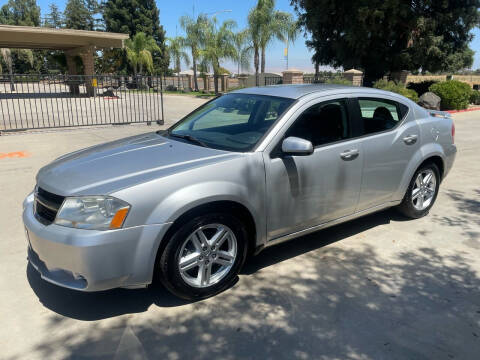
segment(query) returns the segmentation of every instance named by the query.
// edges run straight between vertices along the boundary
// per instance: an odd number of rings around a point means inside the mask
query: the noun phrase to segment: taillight
[[[452,137],[452,143],[454,143],[455,131],[455,126],[453,120],[452,121],[451,133]]]

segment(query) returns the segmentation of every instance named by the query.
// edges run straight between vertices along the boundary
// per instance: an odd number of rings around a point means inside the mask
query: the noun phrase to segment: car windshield
[[[185,141],[199,145],[224,150],[243,152],[252,150],[262,137],[291,104],[295,100],[286,98],[258,95],[232,93],[217,98],[207,103],[188,115],[168,130],[165,136]]]

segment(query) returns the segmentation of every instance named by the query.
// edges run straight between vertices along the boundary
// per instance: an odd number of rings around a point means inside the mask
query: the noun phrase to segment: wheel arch
[[[441,146],[438,144],[427,144],[422,147],[415,153],[406,169],[394,199],[392,200],[402,200],[413,176],[418,169],[422,166],[427,163],[432,162],[439,168],[440,174],[440,182],[445,174],[445,159],[442,150]]]
[[[215,212],[227,212],[235,215],[245,224],[248,236],[247,239],[247,257],[254,253],[257,245],[258,230],[254,217],[250,210],[244,205],[239,202],[231,200],[216,200],[203,203],[195,206],[187,210],[178,216],[172,223],[160,241],[155,256],[155,267],[168,242],[168,240],[184,223],[193,218],[200,215]]]
[[[434,155],[427,158],[417,167],[415,171],[417,171],[419,168],[428,163],[432,163],[436,165],[439,170],[440,174],[440,181],[443,179],[445,168],[444,160],[438,155]]]

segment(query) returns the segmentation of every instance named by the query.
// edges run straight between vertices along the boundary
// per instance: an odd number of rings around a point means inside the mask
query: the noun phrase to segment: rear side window
[[[360,109],[363,124],[364,134],[370,134],[385,131],[393,128],[401,121],[408,111],[408,107],[404,105],[391,100],[371,98],[359,98],[358,102]]]

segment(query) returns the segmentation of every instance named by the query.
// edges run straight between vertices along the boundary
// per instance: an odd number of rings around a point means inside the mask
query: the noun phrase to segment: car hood
[[[74,195],[90,195],[108,194],[133,185],[161,177],[167,176],[193,168],[207,165],[215,162],[224,161],[241,156],[241,154],[202,147],[164,137],[156,133],[151,133],[131,137],[84,149],[62,156],[41,169],[37,176],[37,185],[42,188],[53,193],[65,196]]]

